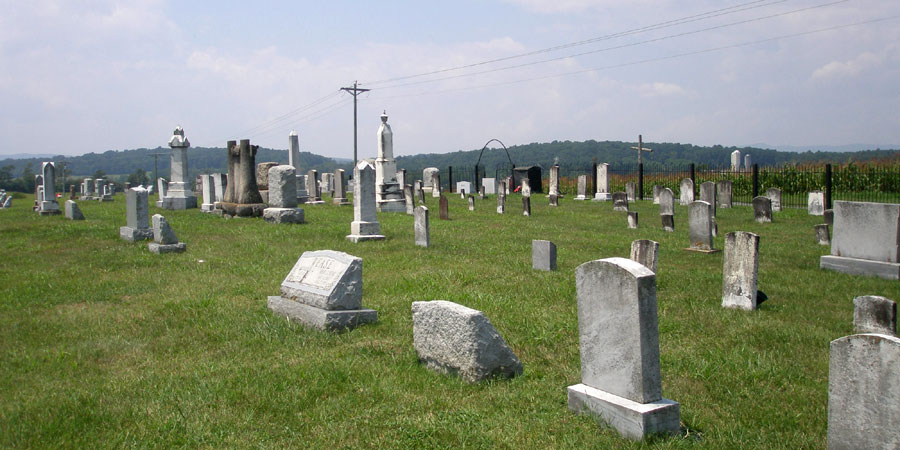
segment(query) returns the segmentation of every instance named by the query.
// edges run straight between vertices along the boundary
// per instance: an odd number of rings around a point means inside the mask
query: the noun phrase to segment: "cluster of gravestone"
[[[4,189],[0,189],[0,209],[9,209],[12,205],[12,195],[7,193]]]

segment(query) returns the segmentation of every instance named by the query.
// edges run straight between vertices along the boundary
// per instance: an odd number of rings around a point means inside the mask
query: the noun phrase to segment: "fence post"
[[[479,180],[478,171],[478,165],[475,165],[474,170],[474,191],[475,193],[480,192]]]
[[[449,180],[448,192],[452,193],[453,191],[453,173],[452,166],[448,166],[448,182]]]
[[[752,169],[752,195],[751,200],[759,195],[759,180],[758,178],[759,168],[758,164],[753,164]]]
[[[824,183],[825,187],[824,198],[825,205],[825,209],[832,209],[832,166],[830,163],[825,165]]]
[[[691,162],[690,167],[690,177],[692,184],[693,187],[694,185],[694,190],[696,194],[696,190],[695,169],[695,164]]]
[[[639,200],[643,200],[644,199],[643,188],[643,164],[639,162],[638,169],[638,186]]]

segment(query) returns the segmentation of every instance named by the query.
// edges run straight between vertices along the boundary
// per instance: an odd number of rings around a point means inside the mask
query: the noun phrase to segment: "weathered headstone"
[[[897,337],[879,334],[857,334],[833,340],[830,344],[827,443],[829,449],[893,449],[900,448],[900,379],[897,372],[900,365],[900,341]]]
[[[415,204],[415,200],[413,194],[413,190],[412,185],[406,185],[404,188],[404,195],[406,210],[407,215],[414,215]]]
[[[504,214],[505,212],[505,204],[506,196],[504,195],[497,195],[497,208],[496,210],[498,214]]]
[[[627,194],[623,192],[616,192],[612,194],[613,206],[613,211],[617,211],[628,212],[628,205]]]
[[[828,224],[818,224],[814,226],[817,244],[821,245],[831,245],[830,233],[830,229]]]
[[[257,185],[264,203],[269,203],[268,193],[269,187],[268,175],[269,169],[280,164],[277,162],[261,162],[256,165],[256,173]]]
[[[674,193],[668,188],[662,188],[659,193],[658,198],[659,207],[660,215],[675,215],[674,200]]]
[[[853,321],[855,333],[871,333],[882,334],[893,336],[897,336],[897,307],[895,302],[885,297],[867,295],[854,298],[854,317]]]
[[[56,198],[55,187],[56,183],[55,164],[52,162],[42,162],[43,198],[40,203],[40,215],[55,215],[61,213],[58,202]]]
[[[522,364],[490,322],[481,312],[452,302],[438,300],[412,302],[413,330],[414,346],[419,360],[430,369],[440,373],[457,375],[468,382],[474,383],[493,377],[511,378],[522,373]]]
[[[755,221],[761,223],[768,223],[772,222],[772,206],[771,201],[768,197],[758,196],[753,199],[752,201],[754,212]]]
[[[531,206],[530,197],[524,197],[522,198],[523,208],[523,215],[526,216],[530,216],[531,214]]]
[[[429,212],[427,207],[421,205],[416,207],[414,213],[414,224],[415,244],[418,246],[429,247],[430,241],[430,235]]]
[[[659,204],[659,197],[660,193],[663,188],[663,186],[659,185],[653,185],[652,190],[653,205],[654,204]]]
[[[177,126],[168,144],[171,149],[170,174],[170,179],[167,188],[166,196],[162,200],[162,208],[172,210],[179,210],[197,208],[197,199],[189,185],[187,177],[189,173],[188,166],[187,150],[190,146],[190,142],[184,135],[184,131],[181,126]]]
[[[574,200],[586,200],[587,180],[586,175],[579,175],[577,179],[577,195]]]
[[[634,211],[629,211],[627,214],[627,218],[628,228],[630,229],[634,229],[638,228],[639,224],[639,217],[638,212]]]
[[[555,207],[559,205],[559,198],[556,194],[551,194],[549,197],[549,205]]]
[[[746,310],[754,310],[758,308],[757,295],[759,247],[759,236],[753,233],[740,231],[728,233],[725,238],[724,264],[723,271],[723,283],[722,306],[728,308],[734,308]]]
[[[750,154],[746,154],[745,156],[744,154],[744,170],[751,170],[752,168],[752,159]]]
[[[700,189],[700,200],[709,203],[711,206],[711,213],[714,218],[716,215],[717,196],[716,189],[716,183],[709,181],[701,184]]]
[[[690,246],[687,250],[706,252],[715,252],[713,245],[713,224],[712,207],[708,202],[702,201],[694,201],[689,207],[688,220],[689,218],[689,232]]]
[[[173,253],[183,253],[186,249],[186,244],[178,241],[178,238],[163,215],[156,214],[152,217],[153,233],[154,242],[149,243],[148,248],[151,252],[156,254]]]
[[[386,237],[380,233],[380,224],[376,219],[375,188],[375,171],[373,166],[363,159],[354,167],[354,196],[353,200],[354,206],[354,219],[351,223],[351,234],[346,237],[349,241],[356,242],[371,240],[382,240]]]
[[[630,259],[639,263],[656,273],[658,264],[658,253],[659,243],[651,240],[643,239],[633,241],[631,245]]]
[[[834,226],[831,247],[831,254],[820,257],[820,267],[845,273],[869,275],[890,279],[900,279],[900,204],[890,204],[859,202],[836,201],[834,207]]]
[[[771,200],[773,212],[780,212],[782,209],[782,190],[779,188],[770,188],[766,190],[766,196]]]
[[[666,232],[674,232],[675,230],[674,215],[661,215],[661,219],[663,230]]]
[[[554,195],[559,196],[559,165],[554,165],[550,168],[549,183],[549,191],[548,195]]]
[[[662,398],[659,353],[659,341],[655,274],[641,263],[622,258],[609,258],[585,263],[576,269],[576,280],[582,383],[568,387],[568,408],[576,412],[592,414],[627,438],[639,440],[656,433],[673,434],[678,432],[680,423],[679,403]]]
[[[340,205],[349,205],[350,203],[346,197],[346,178],[344,169],[336,169],[334,173],[334,189],[333,204]]]
[[[423,175],[422,179],[424,184],[423,185],[423,189],[430,192],[432,189],[434,181],[434,175],[437,174],[439,175],[440,173],[439,169],[432,167],[423,169]]]
[[[824,193],[821,191],[813,191],[808,193],[808,214],[820,216],[824,214]]]
[[[321,189],[319,185],[318,174],[317,170],[308,170],[306,178],[306,186],[308,197],[306,204],[316,205],[325,203],[321,198]],[[374,193],[374,187],[373,189],[373,195]]]
[[[431,185],[432,198],[440,198],[442,190],[440,176],[440,172],[436,172],[432,174]]]
[[[362,272],[362,259],[345,253],[328,250],[304,252],[281,284],[280,296],[268,296],[268,308],[276,314],[309,327],[332,331],[337,331],[376,322],[377,311],[362,308],[363,283]],[[366,161],[360,161],[354,170],[354,175],[360,171],[361,166],[367,166],[362,170],[370,182],[371,210],[373,214],[375,209],[374,192],[374,167]],[[353,186],[356,195],[359,184]]]
[[[742,163],[741,152],[738,150],[734,150],[731,154],[731,171],[740,171],[742,167]]]
[[[73,200],[67,200],[65,203],[65,218],[72,220],[85,220],[84,216],[76,202]]]
[[[150,227],[149,220],[148,191],[141,187],[136,187],[131,189],[126,192],[126,226],[120,227],[120,237],[124,240],[132,242],[149,239],[153,238],[153,231]]]
[[[448,201],[447,197],[441,195],[439,202],[439,212],[441,220],[450,220],[449,215],[449,208]]]
[[[297,208],[296,183],[296,175],[294,167],[290,165],[277,165],[269,168],[267,175],[269,196],[269,207],[263,210],[263,219],[269,223],[304,223],[304,209]]]
[[[482,186],[484,189],[485,194],[497,194],[497,183],[495,178],[482,178]]]
[[[553,242],[546,240],[532,240],[532,266],[534,270],[553,271],[557,269],[557,250],[556,246]]]
[[[686,206],[690,204],[694,201],[694,183],[690,178],[686,178],[681,180],[679,189],[680,201],[681,205]]]
[[[475,211],[475,198],[472,194],[467,197],[469,211]]]
[[[717,203],[718,207],[723,208],[732,208],[732,192],[733,182],[730,180],[719,180],[716,185],[716,191]]]
[[[633,182],[627,182],[625,185],[626,198],[628,202],[634,202],[637,200],[636,191],[636,184]]]
[[[201,181],[203,202],[200,208],[202,212],[210,213],[214,211],[214,207],[215,201],[213,191],[212,175],[206,174],[201,174],[199,177]]]
[[[609,184],[609,163],[601,163],[597,165],[597,181],[596,192],[594,198],[595,201],[605,201],[610,200],[611,196]]]

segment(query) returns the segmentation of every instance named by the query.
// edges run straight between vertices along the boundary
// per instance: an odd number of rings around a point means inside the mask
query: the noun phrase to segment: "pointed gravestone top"
[[[190,147],[190,143],[188,139],[184,137],[184,132],[183,128],[179,124],[175,129],[172,136],[169,141],[168,145],[173,148],[185,148]]]

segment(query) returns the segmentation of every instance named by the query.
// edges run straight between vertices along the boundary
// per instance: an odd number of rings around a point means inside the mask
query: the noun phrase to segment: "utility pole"
[[[354,81],[353,87],[343,87],[339,89],[349,93],[353,95],[354,103],[354,168],[358,162],[357,149],[357,97],[360,93],[370,91],[369,89],[358,88],[358,82]]]

